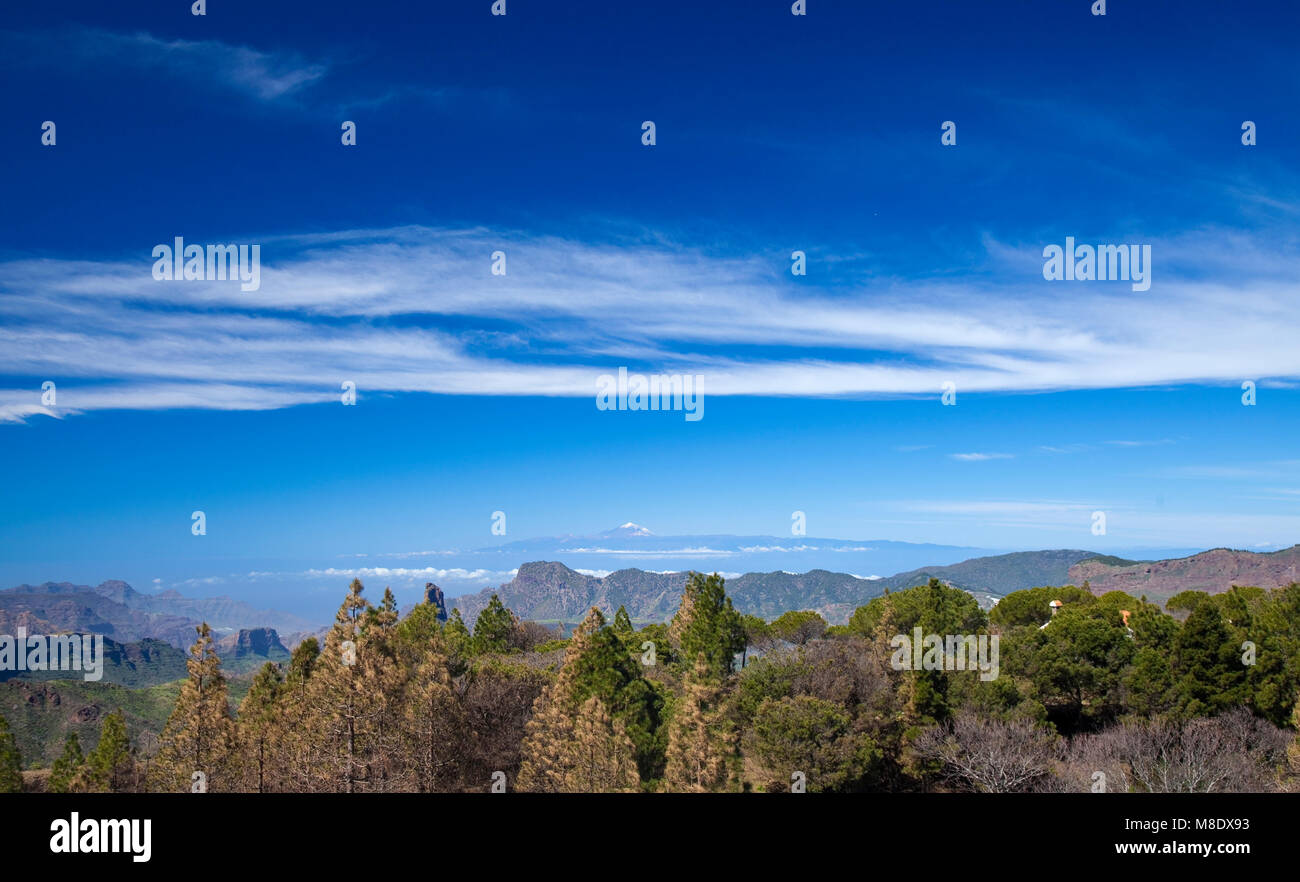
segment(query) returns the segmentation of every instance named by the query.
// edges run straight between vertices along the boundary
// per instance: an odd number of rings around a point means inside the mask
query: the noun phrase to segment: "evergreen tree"
[[[309,713],[304,725],[310,742],[310,788],[314,790],[348,792],[385,790],[393,785],[389,760],[396,751],[401,732],[388,721],[394,710],[393,694],[400,686],[401,673],[394,662],[386,610],[374,611],[363,595],[363,584],[354,578],[309,681]]]
[[[278,665],[268,661],[256,674],[248,692],[239,707],[236,729],[236,761],[239,789],[244,792],[264,793],[277,789],[278,779],[274,745],[278,732],[277,724],[281,709],[279,701],[284,685],[284,678]]]
[[[642,778],[638,765],[653,768],[659,763],[653,753],[658,730],[656,697],[598,609],[593,608],[571,637],[557,680],[538,698],[521,750],[523,759],[518,779],[518,789],[545,792],[587,792],[594,789],[623,790],[637,788]],[[630,736],[628,720],[637,725],[637,732]]]
[[[165,792],[190,792],[195,771],[204,773],[209,791],[233,789],[233,782],[225,780],[228,762],[234,745],[234,724],[230,715],[227,684],[214,648],[210,627],[204,623],[197,628],[197,640],[190,648],[187,662],[188,678],[182,686],[177,702],[161,736],[159,750],[149,770],[151,788]]]
[[[473,639],[466,625],[458,608],[453,608],[450,618],[443,628],[444,637],[449,650],[454,656],[462,659],[473,653]]]
[[[1002,598],[988,613],[988,621],[1005,629],[1021,626],[1040,627],[1052,618],[1050,603],[1058,600],[1067,607],[1078,605],[1090,606],[1096,602],[1096,598],[1090,591],[1073,586],[1055,587],[1046,586],[1014,591]]]
[[[1172,709],[1174,680],[1167,649],[1164,650],[1148,647],[1138,649],[1133,657],[1131,666],[1126,669],[1123,680],[1124,696],[1124,705],[1127,711],[1145,716],[1158,716]]]
[[[779,699],[764,699],[755,714],[753,727],[747,734],[748,744],[747,753],[756,763],[759,782],[769,791],[789,791],[792,773],[797,771],[805,773],[807,792],[861,791],[869,785],[880,766],[883,754],[874,740],[843,706],[808,694]]]
[[[663,696],[651,681],[644,677],[639,657],[630,653],[622,638],[606,625],[604,617],[594,606],[585,622],[587,629],[581,640],[572,640],[566,650],[565,663],[570,669],[570,704],[577,708],[593,695],[600,698],[603,706],[622,726],[635,745],[640,778],[649,780],[662,774],[666,733],[662,725]]]
[[[720,790],[728,783],[729,767],[735,755],[736,740],[734,730],[723,717],[720,707],[724,691],[712,678],[704,657],[700,655],[693,670],[683,682],[684,692],[678,702],[669,726],[664,785],[668,791],[705,792]]]
[[[398,623],[395,633],[395,647],[401,663],[412,670],[419,666],[425,655],[431,641],[436,640],[445,643],[443,632],[444,623],[438,620],[439,607],[435,604],[425,600],[414,607],[409,614]]]
[[[777,639],[801,646],[811,640],[822,636],[829,625],[822,616],[814,611],[806,610],[804,611],[787,611],[770,624],[769,631]]]
[[[1203,602],[1196,606],[1187,619],[1174,642],[1173,663],[1177,712],[1186,717],[1209,716],[1244,702],[1248,668],[1241,662],[1239,645],[1224,622],[1218,605],[1212,602]]]
[[[620,605],[615,616],[613,626],[613,630],[620,635],[629,635],[634,633],[634,628],[629,616],[624,606]]]
[[[403,721],[407,744],[406,756],[411,768],[414,785],[419,792],[435,792],[447,789],[457,776],[457,764],[470,734],[464,711],[454,692],[448,656],[440,634],[435,634],[427,645],[424,657],[416,669],[405,697]]]
[[[930,578],[927,583],[896,592],[886,592],[853,612],[846,630],[869,640],[881,658],[891,660],[898,648],[895,638],[905,636],[910,643],[916,640],[915,629],[920,628],[923,635],[975,635],[987,625],[987,617],[970,593],[946,585],[936,578]],[[950,694],[955,680],[944,670],[914,669],[909,661],[897,683],[896,696],[900,705],[900,722],[905,726],[901,736],[905,742],[920,734],[924,727],[949,718],[956,698]],[[912,765],[914,757],[902,756],[904,768],[913,773],[923,771]]]
[[[279,784],[283,789],[293,792],[310,791],[313,771],[311,756],[312,746],[307,727],[310,708],[308,686],[320,656],[319,641],[314,637],[308,637],[294,649],[289,662],[283,686],[279,691],[270,741],[272,760],[270,765]]]
[[[1174,678],[1170,658],[1170,651],[1180,624],[1171,616],[1165,614],[1155,605],[1142,602],[1132,612],[1129,620],[1135,652],[1131,663],[1122,676],[1124,711],[1145,716],[1156,716],[1166,714],[1173,705]]]
[[[1062,609],[1044,629],[1033,631],[1030,638],[1029,674],[1041,700],[1058,711],[1059,722],[1072,728],[1091,721],[1104,721],[1122,711],[1122,673],[1129,665],[1135,654],[1135,640],[1130,638],[1117,612],[1112,616],[1097,603],[1091,606],[1077,605]]]
[[[610,717],[604,704],[597,695],[591,695],[583,704],[574,721],[574,737],[569,749],[573,760],[568,764],[564,792],[606,793],[636,791],[640,784],[634,745],[621,721]]]
[[[476,621],[473,636],[473,648],[476,653],[506,653],[510,651],[519,622],[512,612],[505,606],[497,595],[493,594],[489,602]]]
[[[375,689],[379,690],[380,701],[375,721],[375,750],[373,766],[374,790],[398,789],[400,777],[408,771],[402,766],[401,753],[403,738],[403,702],[408,670],[403,667],[400,661],[398,631],[399,613],[395,597],[387,585],[380,605],[369,614],[364,633],[370,652],[369,664],[363,667]]]
[[[0,793],[17,793],[22,791],[21,757],[15,738],[7,721],[0,715]]]
[[[888,591],[856,610],[850,618],[848,630],[873,640],[884,633],[890,636],[897,634],[911,635],[914,627],[920,625],[925,633],[946,634],[974,634],[986,626],[988,619],[973,596],[962,590],[948,587],[936,578],[931,578],[927,584],[893,592]],[[1011,616],[1013,625],[1021,623],[1021,616]],[[1053,589],[1035,589],[1029,592],[1016,592],[1020,595],[1032,595],[1034,591]],[[1018,603],[1014,603],[1008,612],[1012,612]],[[1024,606],[1023,596],[1018,605]]]
[[[309,736],[312,774],[309,787],[313,790],[353,792],[364,778],[366,745],[365,740],[366,728],[374,714],[371,702],[357,670],[357,665],[363,655],[360,645],[361,625],[371,605],[363,596],[364,588],[360,580],[354,578],[318,658],[309,684],[308,715],[304,723]]]
[[[82,792],[122,792],[134,783],[134,763],[131,755],[124,715],[119,709],[105,717],[101,729],[99,741],[87,756],[85,765],[73,781],[73,789]]]
[[[367,608],[365,619],[366,624],[375,626],[381,630],[387,630],[395,628],[399,619],[399,613],[396,601],[390,587],[386,586],[379,606]]]
[[[1242,636],[1257,643],[1257,661],[1248,674],[1251,702],[1255,710],[1276,725],[1286,725],[1290,720],[1297,692],[1300,688],[1300,585],[1293,584],[1279,589],[1261,601],[1250,632]]]
[[[725,594],[723,578],[715,573],[707,577],[692,571],[684,588],[681,604],[670,625],[669,634],[680,648],[684,659],[692,660],[702,653],[713,677],[723,677],[732,672],[735,656],[743,651],[746,645],[746,634],[741,617],[734,609],[731,600]]]
[[[611,718],[604,704],[597,695],[591,695],[575,710],[558,701],[545,704],[530,722],[523,748],[523,760],[518,778],[518,786],[521,791],[602,793],[638,790],[640,783],[635,757],[635,748],[622,723]]]
[[[67,736],[62,754],[54,761],[49,780],[49,791],[56,793],[66,793],[71,791],[73,783],[84,767],[85,759],[76,732],[70,732]]]

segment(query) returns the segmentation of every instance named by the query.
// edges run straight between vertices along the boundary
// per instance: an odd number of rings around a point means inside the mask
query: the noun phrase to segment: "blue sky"
[[[596,533],[630,520],[666,534],[789,535],[791,511],[806,511],[809,535],[1004,548],[1272,548],[1300,541],[1298,220],[1299,12],[1293,3],[1116,2],[1095,18],[1087,1],[863,4],[810,0],[808,16],[791,16],[787,2],[687,4],[509,1],[506,17],[490,16],[490,2],[320,4],[298,11],[224,0],[196,18],[185,3],[31,5],[0,14],[1,158],[6,169],[0,223],[0,449],[8,466],[0,518],[0,583],[111,579],[278,604],[274,591],[341,591],[350,557],[471,549],[529,536]],[[595,377],[620,368],[702,376],[705,417],[596,410]],[[1042,249],[1066,240],[1151,245],[1153,286],[1044,280]],[[262,284],[154,280],[152,249],[178,235],[190,243],[260,244]],[[503,574],[448,555],[454,584],[491,584]],[[208,535],[190,535],[190,511],[206,511]],[[507,538],[488,532],[494,510],[508,513]],[[791,275],[791,251],[807,252],[807,276]],[[340,144],[341,121],[357,123],[357,146]],[[57,145],[41,146],[42,121],[57,123]],[[1242,121],[1256,122],[1258,145],[1241,145]],[[357,406],[340,404],[341,382],[357,384]],[[957,123],[957,145],[939,144],[944,120]],[[1258,383],[1258,404],[1241,405],[1244,380]],[[1106,536],[1089,531],[1095,510],[1108,512]],[[641,145],[642,121],[656,122],[657,144]],[[940,405],[942,383],[956,384],[957,406]],[[507,275],[489,272],[495,250],[507,253]],[[57,405],[41,404],[44,381],[57,383]],[[277,572],[274,590],[246,573]]]

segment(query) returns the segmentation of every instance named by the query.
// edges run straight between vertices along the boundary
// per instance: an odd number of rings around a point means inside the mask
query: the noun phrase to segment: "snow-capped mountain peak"
[[[632,536],[649,536],[654,535],[649,529],[633,522],[629,521],[610,531],[607,535]]]

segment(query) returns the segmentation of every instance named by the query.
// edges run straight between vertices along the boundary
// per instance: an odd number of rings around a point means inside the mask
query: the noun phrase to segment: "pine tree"
[[[274,739],[277,735],[277,723],[281,710],[279,699],[284,688],[284,678],[277,664],[268,661],[255,676],[248,692],[239,707],[236,729],[236,760],[238,789],[244,792],[266,793],[277,789],[279,776],[275,761]]]
[[[630,697],[627,687],[632,681],[619,666],[616,659],[630,660],[598,609],[593,608],[571,637],[558,677],[537,700],[521,750],[523,758],[517,784],[519,790],[543,792],[589,792],[593,789],[630,790],[639,788],[638,751],[623,719],[612,718],[605,696],[620,704]]]
[[[398,749],[401,731],[390,722],[396,710],[395,693],[400,690],[401,671],[395,662],[390,632],[394,628],[385,606],[376,611],[364,598],[362,582],[353,579],[309,682],[309,711],[305,726],[311,746],[311,789],[352,793],[390,789],[396,784],[389,761]]]
[[[457,763],[469,734],[465,714],[453,690],[448,657],[440,634],[435,634],[428,645],[423,659],[416,668],[404,702],[403,728],[407,741],[406,758],[411,768],[414,785],[420,792],[435,792],[446,789],[457,777]]]
[[[374,781],[373,790],[399,789],[411,769],[403,765],[401,753],[405,736],[403,710],[409,670],[400,663],[398,634],[399,610],[391,588],[386,586],[380,606],[371,612],[363,629],[370,652],[367,665],[363,666],[374,689],[378,691],[379,709],[375,719],[375,745],[372,775]]]
[[[16,793],[22,791],[21,756],[14,736],[7,721],[0,715],[0,793]]]
[[[399,618],[399,613],[395,597],[390,587],[386,585],[380,606],[375,608],[371,608],[368,612],[368,620],[382,630],[390,629],[397,625]]]
[[[683,692],[669,726],[664,788],[671,791],[692,792],[708,792],[723,789],[728,783],[729,769],[736,753],[734,729],[723,719],[720,706],[724,691],[711,675],[702,653],[683,683]]]
[[[276,712],[270,742],[272,753],[271,767],[273,775],[283,789],[292,792],[306,792],[311,790],[314,770],[311,755],[312,747],[308,726],[310,711],[309,683],[320,657],[319,641],[314,637],[308,637],[293,650],[283,684],[276,702]]]
[[[336,620],[326,639],[311,679],[306,726],[311,742],[312,790],[353,792],[364,775],[361,757],[363,734],[358,731],[366,717],[364,694],[356,668],[361,653],[359,643],[361,624],[371,604],[362,596],[364,587],[358,578],[350,583],[348,594],[336,614]]]
[[[435,639],[445,644],[444,625],[438,618],[439,609],[436,604],[426,601],[417,605],[398,623],[395,633],[395,644],[397,653],[402,664],[413,671],[422,662],[431,641]]]
[[[182,686],[177,702],[161,736],[159,750],[149,770],[151,789],[166,792],[190,792],[194,781],[194,773],[199,772],[205,776],[207,790],[214,791],[233,789],[235,783],[227,780],[228,765],[234,745],[234,724],[230,715],[227,684],[214,649],[210,626],[204,623],[196,629],[198,639],[190,648],[187,662],[188,678]]]
[[[59,793],[66,793],[71,791],[73,782],[81,772],[85,764],[85,759],[76,732],[70,732],[67,736],[62,754],[54,761],[48,785],[50,792]]]
[[[455,657],[463,658],[473,652],[473,639],[466,625],[458,608],[453,608],[450,618],[443,628],[443,633],[449,649]]]
[[[629,616],[624,606],[620,605],[615,616],[613,626],[613,630],[620,635],[629,635],[634,633],[634,628]]]
[[[1248,670],[1240,661],[1238,643],[1233,638],[1216,603],[1208,602],[1197,605],[1175,638],[1173,653],[1177,710],[1186,717],[1210,716],[1244,701]]]
[[[681,604],[670,625],[669,636],[681,647],[683,658],[689,660],[703,654],[712,676],[721,678],[732,672],[735,656],[745,650],[746,636],[741,617],[734,609],[731,600],[725,594],[723,579],[716,573],[706,577],[693,571],[685,585]]]
[[[497,595],[493,594],[485,608],[477,618],[473,634],[473,648],[476,653],[506,653],[510,651],[515,633],[519,626],[519,622],[513,613],[505,606]]]
[[[79,792],[121,792],[134,785],[134,765],[123,712],[119,710],[106,716],[102,724],[99,741],[90,752],[82,769],[74,778],[72,788]]]
[[[592,695],[583,704],[573,722],[573,740],[568,746],[564,792],[602,793],[635,791],[639,789],[640,781],[635,755],[635,748],[621,721],[611,718],[599,697]]]

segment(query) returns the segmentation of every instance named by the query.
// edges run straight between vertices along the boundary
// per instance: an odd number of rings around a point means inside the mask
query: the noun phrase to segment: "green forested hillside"
[[[146,753],[153,748],[179,693],[179,680],[134,690],[114,683],[62,680],[32,681],[15,679],[0,684],[0,714],[11,724],[26,768],[47,767],[58,756],[68,732],[76,732],[84,749],[97,743],[103,718],[119,708],[124,714],[131,741]]]

